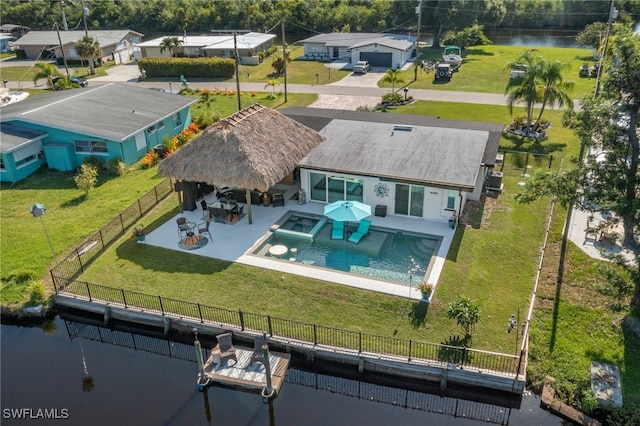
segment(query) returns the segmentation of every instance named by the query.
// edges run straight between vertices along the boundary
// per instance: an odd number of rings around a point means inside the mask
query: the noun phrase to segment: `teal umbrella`
[[[363,219],[371,215],[371,206],[357,201],[337,201],[324,207],[324,215],[336,221],[354,221],[358,222]]]

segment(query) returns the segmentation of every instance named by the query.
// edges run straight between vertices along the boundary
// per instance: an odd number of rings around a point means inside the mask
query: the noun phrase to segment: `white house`
[[[368,60],[372,67],[378,67],[396,69],[415,58],[416,37],[395,34],[375,33],[330,33],[317,35],[300,41],[304,48],[304,53],[302,59],[317,60],[347,60],[354,64],[358,61]]]
[[[479,200],[485,186],[485,181],[495,164],[502,126],[489,123],[443,120],[434,117],[306,108],[289,108],[280,112],[319,132],[326,139],[299,162],[301,188],[305,191],[310,202],[329,203],[340,200],[355,200],[374,206],[377,215],[394,215],[421,218],[434,221],[447,221],[461,213],[467,200]]]
[[[173,54],[177,56],[192,57],[213,57],[232,58],[236,57],[233,49],[237,48],[241,64],[246,65],[255,65],[259,63],[258,52],[265,52],[271,47],[276,36],[272,34],[249,32],[242,34],[237,34],[234,46],[234,35],[230,34],[195,36],[185,35],[176,37],[180,40],[180,46],[174,48]],[[161,37],[140,43],[136,47],[140,49],[140,57],[170,57],[172,53],[167,49],[161,52],[161,44],[165,37]]]

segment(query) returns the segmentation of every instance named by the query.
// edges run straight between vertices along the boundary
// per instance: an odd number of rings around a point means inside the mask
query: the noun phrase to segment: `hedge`
[[[174,77],[178,78],[182,75],[186,78],[229,78],[234,75],[235,67],[235,60],[227,58],[169,58],[151,57],[138,60],[138,66],[141,72],[145,69],[147,77]]]

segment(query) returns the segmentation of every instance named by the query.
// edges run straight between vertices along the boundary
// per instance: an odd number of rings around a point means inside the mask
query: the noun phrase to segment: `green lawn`
[[[32,82],[37,72],[37,67],[20,66],[12,67],[8,66],[0,68],[0,79],[4,80],[13,81]],[[116,65],[110,62],[102,66],[95,68],[96,74],[92,76],[89,73],[89,67],[81,67],[78,65],[74,67],[69,66],[69,72],[71,75],[88,79],[95,77],[103,76],[107,75],[106,70]],[[37,84],[46,86],[46,82],[44,79],[40,79]]]

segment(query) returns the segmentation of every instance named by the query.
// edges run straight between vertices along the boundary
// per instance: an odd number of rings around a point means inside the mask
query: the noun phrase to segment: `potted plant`
[[[424,299],[429,299],[433,291],[433,284],[423,281],[418,285],[418,289],[421,293]]]
[[[132,238],[134,237],[140,242],[144,242],[146,238],[147,233],[148,233],[143,224],[142,224],[135,226],[132,230]]]

